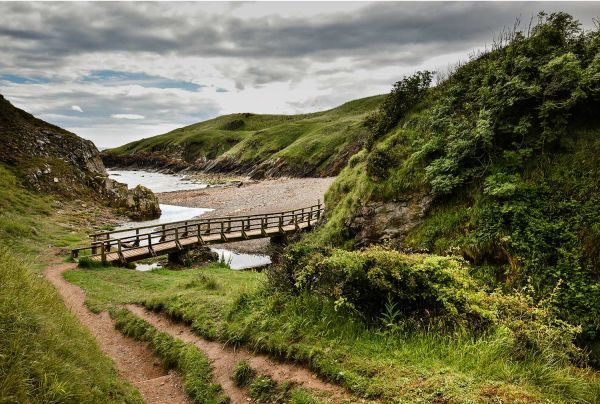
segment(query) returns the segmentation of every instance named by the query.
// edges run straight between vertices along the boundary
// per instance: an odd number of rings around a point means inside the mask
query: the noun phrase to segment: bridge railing
[[[117,252],[121,257],[127,251],[142,247],[146,248],[152,252],[155,247],[165,243],[174,243],[179,246],[180,241],[192,237],[197,238],[197,243],[202,244],[205,238],[217,235],[221,241],[226,242],[228,235],[237,234],[246,239],[246,233],[260,229],[262,235],[266,236],[268,229],[277,228],[279,233],[284,233],[284,227],[295,225],[297,230],[303,222],[310,226],[317,223],[322,217],[323,208],[320,202],[317,204],[309,207],[276,213],[221,217],[180,221],[148,226],[96,233],[89,235],[93,240],[89,246],[73,249],[71,254],[74,259],[84,255],[101,255],[104,262],[106,253]]]

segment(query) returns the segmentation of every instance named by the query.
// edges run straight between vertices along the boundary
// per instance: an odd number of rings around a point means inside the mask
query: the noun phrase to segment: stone
[[[388,240],[400,246],[407,233],[422,222],[433,200],[433,195],[426,193],[417,193],[408,196],[404,199],[393,202],[369,202],[360,209],[356,215],[349,220],[346,224],[355,235],[355,241],[357,246],[363,246]]]

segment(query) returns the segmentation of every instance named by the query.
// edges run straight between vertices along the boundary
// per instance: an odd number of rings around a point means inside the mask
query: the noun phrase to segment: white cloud
[[[137,120],[146,118],[142,115],[136,114],[112,114],[111,117],[115,119],[116,119]]]
[[[84,112],[80,106],[76,105],[72,105],[71,108],[74,112],[75,111],[83,113]]]

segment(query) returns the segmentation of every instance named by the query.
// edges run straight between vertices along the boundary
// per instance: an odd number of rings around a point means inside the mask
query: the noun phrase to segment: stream
[[[117,181],[127,184],[129,188],[141,185],[151,189],[154,193],[190,190],[206,188],[208,185],[204,183],[191,181],[180,175],[167,174],[138,170],[107,170],[109,177]],[[160,204],[162,213],[160,218],[146,221],[132,222],[127,222],[118,227],[117,230],[150,225],[156,225],[176,221],[182,221],[197,218],[205,213],[214,210],[209,208],[193,208],[174,205]],[[239,253],[226,249],[210,247],[212,251],[218,254],[220,258],[235,270],[259,267],[269,264],[271,260],[268,255]],[[152,263],[150,264],[136,264],[136,269],[142,271],[148,271],[162,267],[159,263]],[[131,235],[135,234],[132,230]]]

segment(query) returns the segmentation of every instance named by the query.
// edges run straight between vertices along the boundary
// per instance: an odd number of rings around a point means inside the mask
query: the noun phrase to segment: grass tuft
[[[248,362],[244,360],[237,363],[235,367],[232,375],[232,379],[235,383],[236,386],[241,387],[245,387],[249,385],[252,381],[256,375],[255,370],[250,366]]]

